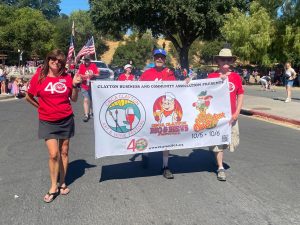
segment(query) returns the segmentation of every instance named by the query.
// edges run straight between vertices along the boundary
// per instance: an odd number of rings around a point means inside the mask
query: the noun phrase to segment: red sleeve
[[[236,90],[237,95],[244,94],[244,89],[242,85],[242,80],[240,76],[238,75],[236,76],[237,80],[237,86],[236,84],[237,88],[237,92]]]
[[[92,63],[91,65],[91,69],[95,75],[98,75],[98,69],[96,65],[97,64]]]
[[[80,64],[79,66],[78,73],[82,75],[83,74],[85,73],[83,66],[83,64]]]
[[[218,78],[220,75],[217,73],[210,73],[209,75],[208,73],[208,78]]]
[[[176,79],[172,70],[168,69],[166,69],[166,71],[165,76],[163,80],[170,81],[172,81],[176,80]]]
[[[142,74],[139,79],[139,81],[144,81],[145,79],[145,77],[147,73],[147,71],[146,71],[143,73]]]
[[[31,94],[35,96],[37,96],[37,90],[39,75],[41,71],[41,68],[38,68],[36,72],[31,79],[28,86],[28,93]]]

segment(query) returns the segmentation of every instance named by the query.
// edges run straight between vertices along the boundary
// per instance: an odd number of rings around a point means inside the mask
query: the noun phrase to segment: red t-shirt
[[[118,81],[124,81],[128,80],[133,81],[135,77],[134,76],[133,74],[130,74],[128,78],[126,76],[124,72],[123,74],[122,74],[118,77]]]
[[[139,80],[142,81],[172,81],[177,79],[175,77],[173,71],[167,68],[165,68],[161,71],[157,71],[155,68],[151,68],[147,70],[141,75],[141,76]]]
[[[38,80],[41,69],[39,68],[32,78],[29,84],[28,89],[28,93],[38,97],[39,106],[38,109],[39,119],[47,121],[55,121],[63,119],[69,116],[73,113],[72,107],[69,98],[72,93],[72,77],[68,74],[64,74],[58,77],[46,77],[41,84]]]
[[[87,68],[84,63],[82,64],[80,64],[78,72],[81,75],[82,79],[81,88],[86,89],[84,90],[88,90],[90,89],[90,85],[86,82],[89,80],[93,77],[98,75],[99,74],[98,69],[95,63],[90,63],[90,64]],[[90,73],[94,75],[89,75]]]
[[[228,81],[229,85],[230,96],[231,110],[232,114],[235,113],[237,105],[237,96],[241,94],[244,94],[244,89],[243,89],[241,77],[237,73],[233,72],[232,71],[228,77]],[[212,73],[208,75],[208,78],[218,78],[220,77],[220,73],[216,72],[217,73]]]

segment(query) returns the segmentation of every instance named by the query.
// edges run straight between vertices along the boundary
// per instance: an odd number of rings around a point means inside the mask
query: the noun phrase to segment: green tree
[[[80,51],[80,50],[91,36],[95,37],[94,38],[96,50],[98,57],[108,50],[108,48],[105,44],[104,39],[104,37],[102,33],[96,30],[94,24],[92,23],[90,15],[88,11],[78,10],[80,11],[75,11],[71,14],[69,19],[69,23],[72,24],[72,21],[74,21],[75,27],[75,44],[76,52]],[[71,31],[70,29],[70,33],[71,35]],[[71,29],[71,24],[70,27]]]
[[[258,2],[254,2],[250,4],[250,9],[248,13],[242,12],[238,9],[234,8],[231,13],[227,14],[224,26],[221,29],[222,34],[227,41],[232,44],[233,51],[237,55],[243,60],[259,63],[263,65],[270,65],[270,57],[268,51],[272,42],[272,37],[274,33],[274,29],[273,22],[265,8],[261,7]]]
[[[219,33],[219,28],[223,23],[224,14],[228,12],[234,6],[242,9],[246,8],[247,1],[241,0],[189,0],[184,1],[180,0],[169,0],[161,1],[155,0],[151,1],[137,0],[90,0],[91,10],[91,16],[96,28],[106,33],[116,33],[119,31],[125,31],[129,28],[133,27],[142,32],[150,28],[154,36],[163,35],[171,41],[179,54],[180,58],[180,63],[183,67],[188,68],[188,53],[191,45],[197,38],[206,39],[215,38]]]
[[[280,16],[276,18],[275,23],[275,37],[272,42],[270,54],[273,58],[273,61],[281,63],[285,63],[286,61],[290,61],[296,64],[300,65],[300,54],[299,50],[300,46],[299,40],[300,32],[299,28],[300,26],[300,1],[291,0],[283,1],[280,12]]]
[[[66,52],[66,55],[69,47],[70,41],[71,32],[72,22],[69,18],[69,17],[62,15],[62,16],[55,18],[50,21],[53,25],[54,29],[53,35],[52,36],[55,47],[60,49]]]
[[[258,3],[263,7],[264,7],[271,17],[271,18],[276,19],[278,16],[278,12],[283,6],[285,2],[285,0],[257,0]]]
[[[113,57],[112,64],[113,65],[117,66],[121,66],[127,64],[130,60],[133,62],[134,66],[141,69],[144,67],[147,60],[152,58],[152,49],[153,47],[156,43],[149,33],[145,33],[140,39],[138,36],[133,35],[129,40],[125,41],[125,43],[120,45],[116,50]]]
[[[213,56],[218,55],[219,51],[224,47],[225,42],[223,41],[217,40],[213,40],[215,41],[207,41],[203,43],[199,46],[199,55],[200,59],[204,61],[204,62],[208,64],[209,63],[213,64]]]
[[[59,5],[61,1],[59,0],[0,0],[0,4],[5,4],[19,8],[29,7],[35,9],[42,11],[42,12],[46,17],[48,19],[55,18],[53,17],[58,17],[59,15],[60,10]]]
[[[47,21],[40,11],[29,8],[24,8],[16,9],[8,6],[0,5],[0,15],[1,21],[5,21],[0,24],[0,49],[4,49],[10,51],[15,52],[19,49],[24,51],[24,56],[30,58],[30,56],[35,55],[42,57],[50,50],[54,47],[52,37],[53,31],[53,27],[49,21]],[[5,13],[9,11],[9,15]]]

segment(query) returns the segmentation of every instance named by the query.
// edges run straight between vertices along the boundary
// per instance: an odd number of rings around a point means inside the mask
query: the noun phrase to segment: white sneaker
[[[291,98],[287,98],[285,101],[285,103],[287,103],[291,102]]]

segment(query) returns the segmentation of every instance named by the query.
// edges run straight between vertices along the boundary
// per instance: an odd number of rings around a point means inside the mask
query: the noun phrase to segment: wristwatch
[[[80,88],[80,84],[75,85],[73,84],[72,83],[72,87],[77,89]]]

